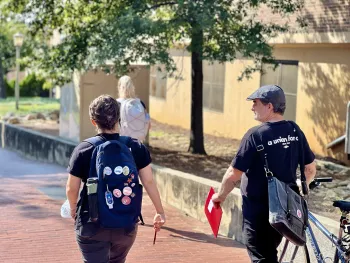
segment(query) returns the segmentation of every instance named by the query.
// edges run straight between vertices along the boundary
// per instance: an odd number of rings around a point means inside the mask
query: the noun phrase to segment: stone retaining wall
[[[0,144],[2,148],[7,148],[15,151],[20,153],[30,159],[45,162],[55,163],[63,166],[67,166],[69,161],[70,156],[76,144],[72,142],[56,137],[45,134],[6,123],[0,121]]]

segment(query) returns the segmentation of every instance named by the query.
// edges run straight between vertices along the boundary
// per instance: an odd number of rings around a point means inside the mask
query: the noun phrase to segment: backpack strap
[[[87,139],[84,140],[84,142],[88,142],[89,143],[95,147],[96,147],[105,142],[106,141],[102,136],[98,135],[97,136],[91,137]]]
[[[119,137],[118,141],[124,144],[129,148],[130,148],[132,140],[132,138],[128,136],[119,136]]]

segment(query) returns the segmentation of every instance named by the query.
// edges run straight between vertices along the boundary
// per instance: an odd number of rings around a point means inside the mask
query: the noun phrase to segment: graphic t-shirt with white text
[[[267,180],[265,174],[262,156],[257,152],[253,137],[261,135],[262,142],[264,147],[264,151],[267,155],[269,168],[273,173],[276,178],[286,183],[296,186],[296,170],[298,166],[300,153],[299,151],[300,143],[303,143],[304,155],[304,165],[314,162],[315,157],[309,146],[304,134],[301,132],[302,138],[299,138],[297,131],[289,121],[279,121],[279,122],[263,123],[262,125],[251,128],[245,135],[242,140],[237,154],[232,162],[232,166],[237,169],[244,172],[241,182],[241,191],[243,199],[243,214],[251,214],[251,209],[258,210],[257,206],[263,206],[265,209],[267,204],[268,189]]]

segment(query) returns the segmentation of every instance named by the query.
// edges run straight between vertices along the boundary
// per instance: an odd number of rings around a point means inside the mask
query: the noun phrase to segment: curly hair
[[[116,124],[119,120],[120,114],[120,110],[118,102],[111,96],[109,95],[101,95],[95,99],[90,103],[89,110],[89,115],[91,119],[95,121],[99,129],[104,130],[113,130]]]

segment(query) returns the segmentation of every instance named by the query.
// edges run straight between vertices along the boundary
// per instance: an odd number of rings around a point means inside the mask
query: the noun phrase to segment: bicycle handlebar
[[[322,178],[316,178],[312,181],[319,183],[324,182],[332,182],[333,180],[333,178],[331,177],[324,177]]]
[[[309,185],[309,189],[312,190],[314,189],[320,185],[322,184],[320,183],[327,182],[332,182],[333,178],[331,177],[324,177],[322,178],[315,178]]]

